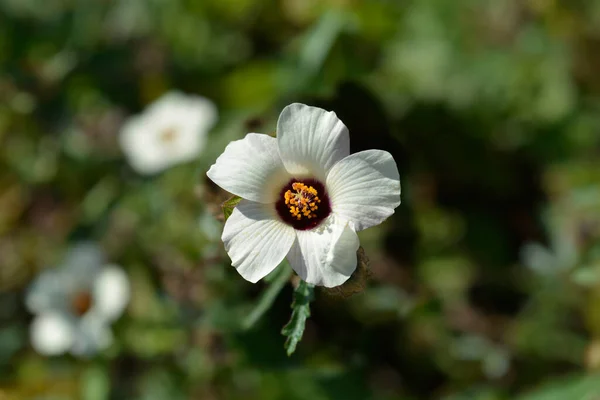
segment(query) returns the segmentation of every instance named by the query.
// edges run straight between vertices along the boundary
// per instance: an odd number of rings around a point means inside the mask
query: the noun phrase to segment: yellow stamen
[[[288,190],[284,195],[285,204],[287,205],[292,216],[299,220],[303,217],[310,219],[317,217],[315,211],[318,211],[318,205],[321,201],[318,196],[317,190],[312,187],[299,182],[295,182],[291,185],[293,190]]]

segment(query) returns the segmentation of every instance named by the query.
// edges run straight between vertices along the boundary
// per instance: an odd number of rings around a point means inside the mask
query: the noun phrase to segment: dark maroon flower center
[[[78,316],[82,316],[88,312],[91,309],[93,301],[91,293],[87,291],[82,291],[77,293],[72,297],[71,302],[71,307],[73,312]]]
[[[306,230],[314,228],[320,224],[331,212],[331,207],[328,195],[323,184],[315,179],[300,179],[292,178],[282,189],[275,205],[279,217],[286,223],[298,230]]]

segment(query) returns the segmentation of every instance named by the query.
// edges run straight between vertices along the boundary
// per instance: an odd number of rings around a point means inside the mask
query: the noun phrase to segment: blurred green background
[[[0,0],[0,400],[126,399],[395,400],[595,400],[600,394],[600,263],[600,2],[591,0]],[[205,172],[229,142],[251,132],[273,133],[279,110],[294,101],[334,110],[350,130],[352,152],[376,147],[393,153],[401,173],[403,203],[386,223],[359,234],[370,261],[371,278],[359,294],[317,290],[304,338],[293,357],[286,357],[280,330],[289,318],[292,286],[286,285],[262,318],[249,329],[241,323],[268,285],[246,283],[231,266],[220,239],[220,203],[228,197],[206,179]],[[42,357],[29,344],[30,315],[23,302],[28,287],[42,269],[59,265],[70,245],[80,240],[94,240],[102,246],[109,260],[122,266],[130,277],[133,295],[125,314],[113,327],[115,343],[94,357]],[[174,89],[207,97],[216,103],[220,117],[198,159],[150,177],[139,176],[127,163],[118,144],[118,132],[125,120],[168,91]]]

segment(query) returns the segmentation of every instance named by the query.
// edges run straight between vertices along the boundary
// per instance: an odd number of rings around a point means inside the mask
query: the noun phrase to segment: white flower
[[[217,119],[217,111],[215,105],[208,99],[198,96],[188,95],[178,92],[169,92],[153,103],[140,115],[132,117],[122,127],[119,138],[121,146],[131,166],[138,172],[142,174],[154,174],[179,163],[190,161],[199,155],[204,148],[208,131],[213,127]]]
[[[36,351],[44,355],[58,355],[69,351],[76,355],[90,355],[109,346],[112,341],[110,324],[122,314],[129,300],[130,294],[129,279],[122,269],[114,265],[105,264],[101,250],[94,244],[85,242],[77,244],[69,251],[64,262],[60,267],[43,271],[33,283],[27,294],[26,303],[29,310],[36,315],[30,329],[31,343]]]
[[[551,276],[566,271],[575,267],[579,260],[579,256],[576,236],[572,234],[574,230],[572,221],[560,217],[549,211],[545,216],[546,224],[549,230],[549,240],[548,247],[536,242],[530,242],[525,244],[521,250],[521,259],[525,266],[538,274]]]
[[[464,335],[451,342],[450,352],[455,357],[461,360],[480,361],[483,372],[489,379],[497,379],[501,378],[507,374],[510,368],[511,362],[510,357],[510,353],[500,344],[495,343],[484,337],[473,335]]]
[[[286,257],[297,274],[308,283],[330,287],[338,286],[350,277],[357,265],[356,252],[360,244],[356,232],[379,224],[391,215],[400,203],[400,181],[396,164],[390,153],[379,150],[369,150],[349,155],[349,131],[334,113],[301,104],[291,104],[283,110],[277,123],[277,139],[263,134],[250,133],[243,139],[231,142],[207,173],[208,177],[224,189],[243,198],[225,224],[222,238],[233,265],[247,281],[256,282],[268,274]]]

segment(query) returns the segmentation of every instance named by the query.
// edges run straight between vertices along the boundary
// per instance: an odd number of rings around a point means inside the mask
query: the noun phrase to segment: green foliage
[[[107,374],[107,370],[100,365],[91,366],[84,372],[83,381],[84,383],[82,387],[83,391],[81,398],[84,400],[105,400],[109,398],[110,392],[110,381]]]
[[[290,278],[292,274],[292,270],[287,262],[283,261],[270,275],[265,278],[269,285],[261,294],[259,299],[250,313],[246,316],[242,322],[242,329],[251,329],[263,315],[266,312],[271,308],[278,295]]]
[[[314,297],[314,285],[309,284],[301,280],[294,292],[294,299],[291,306],[293,311],[289,322],[282,328],[281,334],[287,337],[284,346],[289,357],[295,352],[297,345],[302,338],[304,332],[306,321],[310,315],[310,304]]]
[[[70,399],[361,400],[595,400],[600,362],[600,183],[600,1],[436,0],[384,1],[296,0],[145,0],[81,1],[0,0],[0,400]],[[284,262],[257,285],[244,281],[232,266],[221,240],[223,225],[240,200],[209,183],[205,173],[228,144],[251,132],[272,134],[283,105],[298,101],[335,111],[350,131],[352,152],[375,148],[389,151],[396,161],[403,185],[402,204],[382,225],[361,231],[357,271],[338,288],[312,288],[301,281],[295,291],[290,319],[292,269]],[[128,310],[103,333],[114,339],[109,347],[88,358],[37,355],[31,343],[32,314],[25,299],[36,276],[59,263],[73,242],[92,239],[103,248],[107,261],[121,266],[132,282]],[[213,100],[220,115],[197,158],[153,175],[140,175],[128,162],[121,145],[120,129],[153,101],[172,89]],[[310,312],[310,346],[289,358],[301,339]]]
[[[593,374],[588,376],[573,377],[569,379],[561,379],[560,381],[547,384],[540,388],[517,398],[517,400],[550,400],[579,399],[584,400],[588,399],[593,400],[600,395],[600,376]]]

